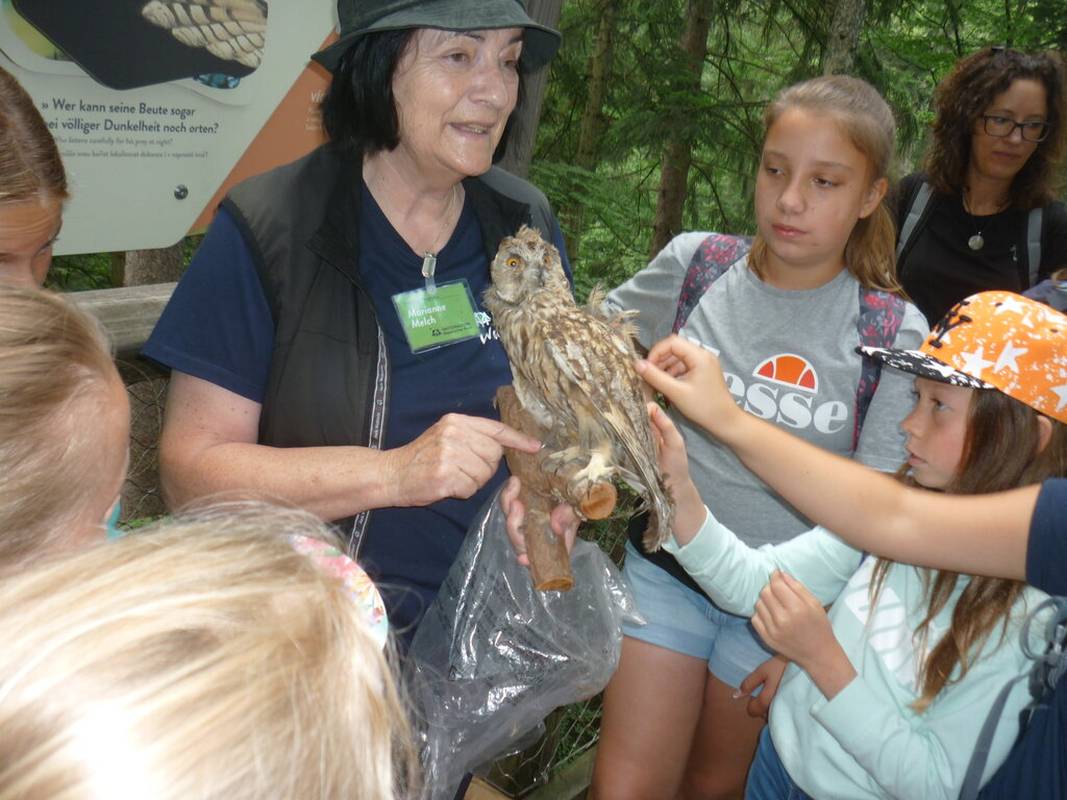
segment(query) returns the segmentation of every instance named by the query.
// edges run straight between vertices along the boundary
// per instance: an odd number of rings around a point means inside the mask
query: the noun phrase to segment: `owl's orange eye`
[[[513,256],[507,259],[506,264],[509,267],[518,267],[521,263],[519,259]]]

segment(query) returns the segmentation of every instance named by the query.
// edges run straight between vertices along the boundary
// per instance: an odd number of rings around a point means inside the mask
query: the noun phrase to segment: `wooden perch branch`
[[[617,500],[615,487],[608,481],[586,486],[572,479],[583,465],[570,463],[558,472],[546,471],[542,465],[551,452],[544,450],[536,454],[524,453],[508,448],[504,453],[510,472],[520,478],[521,485],[520,498],[526,509],[524,535],[534,583],[538,590],[569,590],[573,585],[568,554],[563,541],[551,529],[549,518],[552,508],[560,502],[566,502],[578,509],[586,518],[599,519],[609,516],[614,509]],[[522,408],[511,385],[498,389],[496,401],[502,420],[507,425],[544,441],[547,432]]]

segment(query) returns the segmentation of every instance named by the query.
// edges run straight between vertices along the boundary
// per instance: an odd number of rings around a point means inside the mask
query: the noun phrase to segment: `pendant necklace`
[[[968,247],[973,251],[979,251],[984,247],[985,242],[981,228],[979,226],[978,218],[972,211],[968,201],[968,187],[964,187],[961,198],[963,209],[970,219],[971,223],[976,232],[968,238],[967,243]],[[999,213],[1005,209],[1008,203],[1003,203],[994,210],[993,214]]]
[[[967,243],[968,247],[973,251],[978,251],[982,249],[985,243],[981,229],[978,228],[978,224],[975,216],[971,211],[968,202],[968,188],[964,187],[962,194],[962,205],[965,212],[970,219],[971,225],[975,227],[975,233],[968,238]]]
[[[437,259],[436,253],[440,250],[440,241],[448,229],[450,216],[457,192],[457,186],[454,185],[448,204],[443,215],[443,225],[432,245],[433,249],[423,252],[422,273],[428,289],[433,286]]]

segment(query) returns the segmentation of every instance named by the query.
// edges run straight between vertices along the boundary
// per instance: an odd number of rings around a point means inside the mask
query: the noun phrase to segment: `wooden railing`
[[[175,287],[175,283],[149,285],[86,291],[66,295],[81,309],[92,314],[103,324],[111,339],[119,359],[134,359],[160,316]]]

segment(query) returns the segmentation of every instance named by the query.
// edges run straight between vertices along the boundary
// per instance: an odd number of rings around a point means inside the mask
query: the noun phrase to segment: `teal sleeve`
[[[784,543],[753,549],[744,544],[709,511],[702,527],[689,543],[680,548],[671,537],[665,546],[715,603],[726,611],[745,616],[751,616],[760,592],[774,570],[782,570],[800,581],[824,604],[829,604],[837,597],[862,560],[862,554],[825,529],[816,527]]]
[[[899,698],[871,683],[895,678],[886,674],[859,675],[831,700],[815,702],[810,709],[811,715],[890,797],[956,800],[981,729],[1000,691],[1015,677],[1026,674],[1028,665],[1017,644],[1018,630],[1012,629],[1002,642],[995,632],[963,680],[947,685],[924,712],[918,715],[899,707]],[[1012,686],[994,735],[982,782],[987,781],[1005,759],[1017,735],[1019,713],[1029,700],[1027,684],[1023,679]]]

